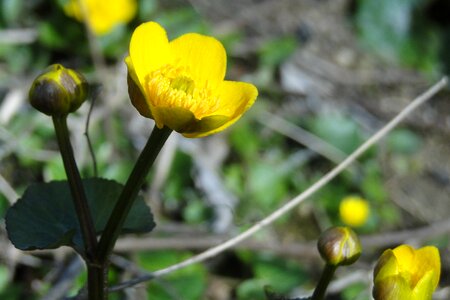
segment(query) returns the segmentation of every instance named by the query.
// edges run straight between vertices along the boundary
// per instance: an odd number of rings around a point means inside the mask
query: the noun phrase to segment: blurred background
[[[129,0],[99,1],[99,8],[84,16],[76,0],[0,0],[0,299],[57,299],[76,294],[86,280],[81,260],[68,247],[52,251],[18,251],[8,242],[3,219],[6,210],[23,192],[30,183],[64,179],[65,175],[50,119],[32,109],[27,100],[27,93],[33,79],[49,64],[59,63],[82,72],[92,85],[92,97],[68,120],[78,164],[84,177],[100,176],[124,183],[153,126],[152,120],[141,117],[128,100],[124,59],[133,29],[142,22],[153,20],[166,27],[170,40],[188,31],[216,36],[227,48],[228,60],[227,79],[252,82],[258,87],[260,94],[256,103],[242,119],[225,132],[202,139],[187,139],[172,133],[142,192],[155,216],[157,228],[150,235],[126,236],[119,240],[112,261],[111,282],[115,284],[174,264],[241,232],[307,188],[343,159],[419,94],[450,70],[450,3],[446,0],[247,0],[187,1]],[[235,248],[208,261],[111,295],[111,299],[237,299],[241,300],[264,299],[263,287],[268,284],[275,292],[292,297],[309,295],[317,282],[322,264],[315,245],[319,233],[333,225],[351,225],[362,238],[364,255],[355,265],[339,269],[328,299],[370,299],[373,264],[384,249],[403,243],[419,246],[429,244],[439,246],[442,262],[441,284],[433,299],[449,299],[450,163],[450,94],[445,90],[414,114],[331,183],[276,223]],[[95,153],[96,167],[91,157],[85,135],[87,130]],[[95,7],[94,0],[85,0],[86,7]]]

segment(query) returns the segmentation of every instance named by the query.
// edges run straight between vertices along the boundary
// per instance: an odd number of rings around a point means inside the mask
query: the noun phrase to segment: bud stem
[[[323,300],[325,295],[326,290],[337,268],[338,267],[327,263],[324,268],[319,281],[310,299],[313,300]]]
[[[172,131],[166,127],[160,129],[156,126],[155,126],[150,137],[149,138],[136,163],[122,191],[104,230],[99,242],[97,256],[101,265],[106,265],[110,254],[120,233],[122,226],[137,195],[144,182],[145,178],[168,137]]]
[[[103,269],[99,268],[96,258],[97,242],[94,224],[92,219],[80,174],[75,161],[73,151],[70,140],[67,124],[67,115],[62,116],[56,116],[52,117],[58,143],[72,196],[76,213],[79,221],[83,240],[85,247],[85,258],[88,268],[88,289],[89,299],[104,299],[104,274]]]

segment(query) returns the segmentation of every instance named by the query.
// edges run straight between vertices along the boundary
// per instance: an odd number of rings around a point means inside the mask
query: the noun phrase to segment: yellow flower
[[[237,121],[246,110],[250,108],[256,99],[258,93],[256,87],[249,83],[229,81],[224,80],[226,69],[226,52],[221,43],[215,38],[194,33],[185,34],[169,42],[165,30],[158,24],[154,22],[147,22],[137,27],[132,36],[130,44],[129,55],[125,60],[128,67],[128,84],[129,94],[132,102],[141,115],[154,119],[158,128],[167,127],[180,133],[187,137],[199,137],[208,135],[221,131]]]
[[[117,25],[127,23],[132,20],[136,13],[137,9],[137,4],[136,0],[69,0],[64,6],[64,10],[67,15],[76,19],[79,21],[86,21],[92,31],[97,35],[104,35],[108,33]],[[84,16],[86,13],[86,20]]]
[[[354,227],[359,227],[365,224],[368,218],[370,211],[369,203],[361,197],[354,196],[350,196],[344,198],[341,202],[339,208],[340,217],[343,222],[348,225]]]
[[[384,252],[378,261],[374,271],[374,282],[373,295],[376,300],[396,300],[400,299],[417,300],[431,300],[434,291],[439,283],[440,273],[440,258],[438,249],[433,246],[427,246],[416,250],[408,245],[402,245],[392,250],[389,249]]]

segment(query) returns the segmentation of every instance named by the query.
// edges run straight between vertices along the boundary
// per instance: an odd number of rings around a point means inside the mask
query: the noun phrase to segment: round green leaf
[[[81,232],[67,181],[52,181],[54,182],[33,184],[28,187],[23,196],[8,210],[5,220],[9,238],[16,248],[23,250],[46,249],[53,249],[62,246],[71,246],[83,256],[84,246],[82,239]],[[102,233],[123,186],[115,181],[98,178],[83,179],[84,187],[97,234]],[[151,231],[155,225],[150,209],[144,202],[142,197],[138,196],[133,205],[122,229],[122,233],[143,233]]]

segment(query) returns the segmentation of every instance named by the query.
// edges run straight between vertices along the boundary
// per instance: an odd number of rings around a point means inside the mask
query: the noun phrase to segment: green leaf
[[[169,300],[175,299],[192,300],[203,299],[202,296],[205,292],[207,285],[206,268],[200,264],[196,264],[167,275],[164,279],[164,281],[158,280],[152,281],[148,283],[148,299]],[[153,252],[140,253],[137,257],[139,266],[147,270],[154,270],[161,269],[187,259],[193,255],[191,253],[183,251],[151,251]]]
[[[294,52],[298,45],[296,39],[292,36],[285,36],[283,37],[279,37],[272,40],[268,41],[261,47],[260,51],[260,55],[261,63],[263,67],[272,67],[276,66],[280,64],[285,60]]]
[[[310,130],[319,137],[345,153],[349,154],[357,148],[362,141],[362,136],[358,126],[354,121],[349,118],[342,115],[337,115],[332,114],[328,115],[323,115],[313,119],[310,125]]]
[[[264,287],[267,283],[267,281],[263,279],[259,279],[254,278],[243,281],[240,285],[236,288],[237,299],[241,300],[260,299],[264,299],[265,295],[264,294]]]
[[[422,144],[420,137],[412,131],[405,129],[397,129],[390,133],[388,137],[388,145],[391,151],[402,154],[413,154],[419,150]]]
[[[10,281],[10,277],[8,269],[6,266],[1,266],[0,264],[0,292],[3,292],[8,285],[9,281]]]
[[[62,246],[71,246],[83,256],[84,248],[81,233],[69,188],[67,181],[52,181],[54,182],[33,184],[28,187],[23,196],[8,211],[5,219],[9,238],[16,248],[23,250],[44,249],[53,249]],[[97,234],[102,233],[123,186],[114,181],[98,178],[83,179],[83,183]],[[155,225],[150,209],[145,204],[142,197],[137,197],[122,228],[122,233],[143,233],[151,231]]]
[[[255,262],[254,269],[255,277],[266,281],[275,290],[280,293],[285,293],[289,291],[296,286],[300,285],[305,279],[305,277],[298,263],[290,260],[284,260],[268,256],[266,257],[261,257],[260,261]]]

